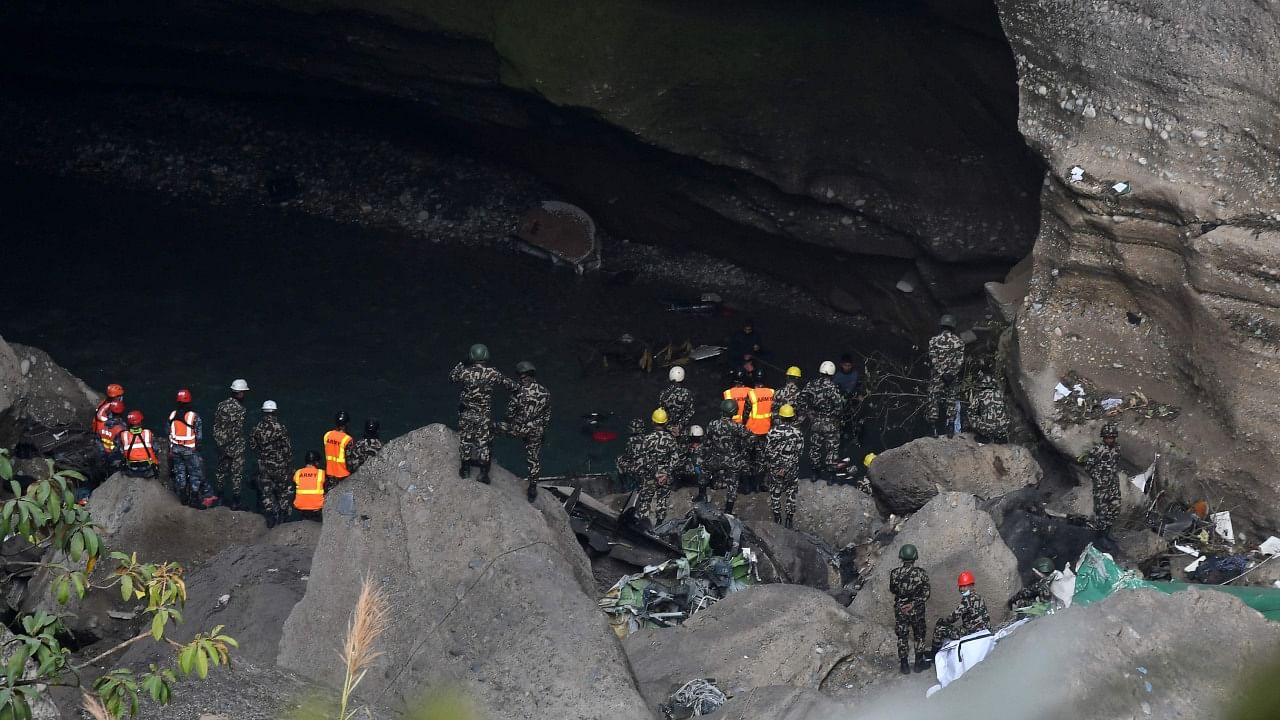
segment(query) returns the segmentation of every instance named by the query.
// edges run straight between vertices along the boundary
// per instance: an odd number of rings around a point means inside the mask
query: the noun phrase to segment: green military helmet
[[[736,415],[738,411],[738,406],[736,401],[731,399],[726,399],[721,402],[720,409],[723,415],[730,416]]]
[[[940,317],[939,323],[940,327],[955,330],[957,326],[957,322],[955,316],[950,314],[945,314]]]
[[[1101,429],[1100,434],[1101,438],[1118,438],[1118,424],[1114,422],[1105,422]]]
[[[1046,557],[1040,557],[1034,561],[1033,568],[1037,571],[1046,575],[1053,573],[1055,569],[1052,560]]]
[[[516,368],[517,373],[522,375],[536,372],[536,367],[529,361],[521,361],[517,363]]]
[[[906,561],[914,561],[918,559],[918,549],[912,544],[906,544],[899,550],[899,559]]]
[[[486,345],[479,343],[472,345],[469,351],[469,359],[473,362],[485,362],[489,360],[490,356],[489,350]]]

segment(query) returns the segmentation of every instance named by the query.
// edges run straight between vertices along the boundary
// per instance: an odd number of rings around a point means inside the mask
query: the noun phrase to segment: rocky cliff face
[[[1013,63],[990,0],[919,0],[891,3],[691,3],[608,0],[585,4],[563,0],[480,0],[465,2],[307,0],[144,2],[91,8],[55,0],[35,10],[0,12],[12,34],[10,46],[30,72],[106,80],[154,82],[228,90],[317,93],[367,103],[369,115],[391,113],[436,135],[442,123],[465,140],[540,172],[617,234],[644,241],[700,248],[796,281],[851,311],[900,297],[892,285],[907,272],[934,297],[916,301],[922,314],[932,316],[931,302],[964,296],[1026,254],[1035,235],[1040,168],[1016,131]]]
[[[1280,441],[1276,388],[1280,375],[1280,260],[1280,125],[1277,121],[1280,68],[1280,7],[1274,2],[1147,0],[1139,2],[998,0],[1001,18],[1016,56],[1021,100],[1019,128],[1049,168],[1042,197],[1042,217],[1025,298],[1016,305],[1016,354],[1025,401],[1052,442],[1073,456],[1096,437],[1096,426],[1064,428],[1053,421],[1052,390],[1060,375],[1074,369],[1115,392],[1141,391],[1151,398],[1184,407],[1177,420],[1139,423],[1121,415],[1122,441],[1128,459],[1141,466],[1161,451],[1163,476],[1191,498],[1203,497],[1247,523],[1274,529],[1280,522],[1280,488],[1274,473]],[[1081,180],[1071,178],[1074,166],[1084,170]]]

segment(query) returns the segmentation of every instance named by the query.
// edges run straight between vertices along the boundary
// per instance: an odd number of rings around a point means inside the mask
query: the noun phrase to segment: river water
[[[434,244],[270,207],[211,206],[154,192],[80,179],[57,178],[6,168],[0,206],[6,274],[0,308],[0,334],[10,341],[36,346],[97,389],[115,381],[125,385],[130,407],[144,410],[150,427],[161,428],[178,387],[190,387],[207,424],[233,377],[248,379],[252,423],[263,400],[274,399],[292,435],[295,461],[319,442],[339,408],[350,412],[355,435],[367,416],[380,417],[385,440],[432,422],[455,424],[457,393],[446,374],[475,341],[489,344],[496,367],[511,374],[518,360],[534,361],[553,396],[553,422],[544,451],[544,475],[610,468],[622,442],[596,443],[583,430],[583,413],[615,412],[608,426],[623,435],[628,418],[648,416],[665,381],[665,370],[648,373],[584,362],[592,348],[626,333],[653,341],[722,344],[749,314],[779,363],[802,365],[808,377],[821,361],[848,350],[885,349],[885,338],[855,335],[857,331],[772,308],[768,297],[728,297],[740,310],[708,316],[665,312],[664,298],[696,296],[697,290],[650,282],[616,285],[603,275],[580,278],[533,258],[506,251]],[[698,423],[712,419],[724,380],[723,367],[713,360],[689,368],[689,382],[699,397]],[[499,439],[495,459],[518,473],[523,471],[523,452],[515,440]]]

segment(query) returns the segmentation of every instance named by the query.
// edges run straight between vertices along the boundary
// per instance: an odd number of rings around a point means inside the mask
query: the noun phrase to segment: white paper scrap
[[[1192,547],[1175,543],[1173,547],[1181,552],[1182,552],[1193,557],[1198,557],[1199,553],[1194,549]]]
[[[1200,565],[1200,564],[1206,560],[1207,557],[1201,556],[1190,564],[1184,568],[1184,571],[1189,573],[1195,571]]]
[[[1271,536],[1259,546],[1259,550],[1266,555],[1276,555],[1280,554],[1280,538],[1273,536]]]
[[[1054,393],[1054,400],[1055,402],[1067,397],[1070,393],[1070,391],[1063,383],[1058,383],[1055,388]]]
[[[1234,534],[1229,510],[1212,514],[1210,518],[1214,524],[1215,532],[1230,543],[1234,543]]]

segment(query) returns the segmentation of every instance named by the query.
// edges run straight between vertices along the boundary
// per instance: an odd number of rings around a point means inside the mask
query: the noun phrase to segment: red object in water
[[[609,442],[618,439],[618,432],[610,430],[596,430],[591,433],[593,441],[598,442]]]

